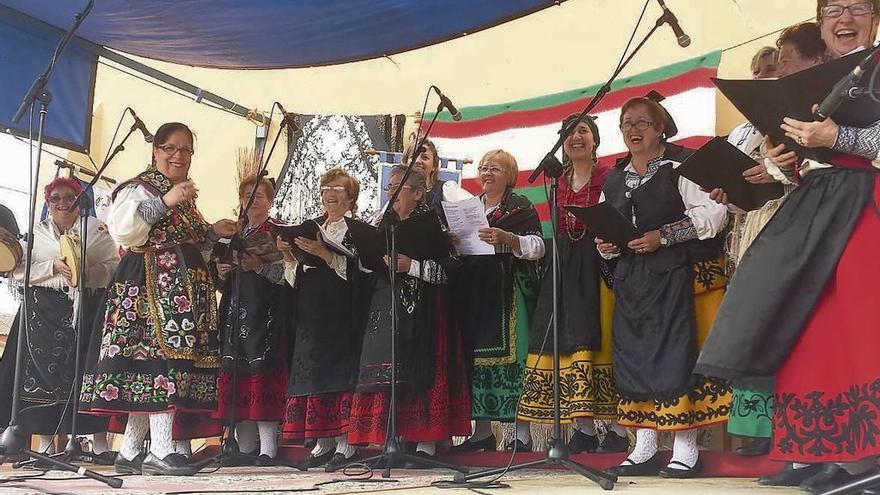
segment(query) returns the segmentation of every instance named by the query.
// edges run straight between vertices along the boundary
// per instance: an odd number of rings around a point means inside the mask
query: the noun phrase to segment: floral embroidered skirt
[[[143,253],[129,252],[124,256],[107,290],[102,309],[96,321],[101,333],[100,345],[89,352],[88,371],[82,378],[81,410],[97,413],[155,412],[171,409],[187,411],[213,411],[217,404],[217,368],[219,364],[219,346],[215,289],[203,258],[196,246],[186,244],[167,250]]]
[[[876,352],[880,345],[880,334],[877,330],[877,309],[880,305],[880,293],[876,289],[876,282],[880,274],[880,261],[875,250],[880,240],[880,219],[875,206],[869,203],[864,209],[829,280],[802,333],[776,376],[772,459],[808,463],[847,462],[880,455],[880,361]]]

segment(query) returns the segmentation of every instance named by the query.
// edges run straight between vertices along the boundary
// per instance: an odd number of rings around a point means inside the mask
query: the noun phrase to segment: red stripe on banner
[[[562,104],[535,110],[507,112],[483,119],[458,122],[436,122],[431,132],[432,137],[443,138],[468,138],[516,128],[535,127],[559,122],[569,114],[579,112],[585,107],[591,97],[586,97]],[[630,98],[644,96],[651,88],[664,95],[669,96],[698,88],[714,88],[709,78],[717,76],[717,68],[701,68],[666,80],[649,84],[624,88],[608,94],[593,112],[593,114],[621,107]],[[428,122],[423,121],[422,125],[427,126]]]

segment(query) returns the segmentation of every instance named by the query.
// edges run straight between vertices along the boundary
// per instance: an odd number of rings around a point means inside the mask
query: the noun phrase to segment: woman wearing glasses
[[[299,250],[310,255],[299,261],[292,254],[290,244],[278,237],[278,247],[284,254],[284,279],[297,290],[294,326],[290,331],[294,339],[288,382],[286,410],[282,435],[286,441],[318,440],[310,455],[300,465],[307,468],[325,465],[331,469],[348,464],[357,450],[348,444],[349,418],[360,354],[363,323],[365,288],[371,279],[360,269],[358,260],[330,250],[322,240],[298,237],[293,241]],[[341,168],[332,168],[320,178],[320,193],[324,215],[314,220],[321,226],[328,240],[355,253],[352,230],[369,226],[351,217],[356,212],[360,183]]]
[[[205,221],[195,204],[196,189],[189,177],[193,148],[193,133],[182,123],[166,123],[157,130],[153,144],[152,163],[147,170],[116,188],[108,215],[109,234],[126,251],[107,290],[103,315],[96,320],[102,331],[100,346],[92,350],[92,368],[83,378],[82,407],[89,412],[99,414],[128,414],[128,419],[121,448],[115,462],[116,472],[168,475],[192,475],[197,471],[183,455],[175,453],[171,434],[175,414],[186,412],[211,413],[217,406],[217,368],[220,362],[215,287],[203,255],[219,237],[231,237],[237,230],[234,220],[222,220],[212,225]],[[142,444],[148,432],[150,436],[150,452],[145,458],[141,453]]]
[[[90,218],[88,224],[86,257],[84,271],[85,280],[79,282],[82,292],[71,286],[71,280],[76,276],[69,260],[62,257],[59,238],[64,235],[78,239],[80,234],[79,208],[68,211],[81,189],[80,182],[72,178],[58,177],[45,186],[44,193],[50,217],[34,225],[34,243],[30,277],[30,291],[26,294],[29,314],[22,380],[19,424],[24,432],[40,435],[39,452],[54,453],[53,435],[70,431],[72,389],[78,377],[73,375],[76,354],[86,348],[101,298],[119,259],[115,245],[104,224],[98,219]],[[15,319],[0,362],[0,396],[8,398],[0,414],[0,424],[7,425],[9,420],[20,315]],[[93,454],[98,455],[96,462],[112,465],[113,459],[108,451],[106,439],[107,419],[81,415],[77,420],[77,434],[96,433]],[[81,295],[86,327],[81,329],[80,350],[76,350],[75,309]],[[13,280],[20,283],[24,280],[25,266],[19,266],[12,274]]]
[[[397,352],[397,434],[409,442],[417,442],[416,454],[431,457],[436,454],[436,442],[471,433],[471,406],[460,334],[449,318],[447,259],[416,259],[400,254],[397,265],[397,290],[394,296],[399,302]],[[378,275],[365,326],[356,393],[352,401],[348,442],[384,444],[389,419],[391,362],[390,357],[391,308],[392,293],[388,278],[385,272]],[[407,167],[399,165],[392,168],[387,193],[389,197],[400,187],[398,199],[391,207],[401,220],[435,214],[425,202],[425,176],[414,168],[406,181],[402,182]],[[390,264],[390,258],[385,255],[385,264]]]
[[[579,114],[571,114],[563,120],[560,131],[572,125],[576,127],[563,144],[565,170],[559,181],[557,200],[558,211],[557,240],[559,255],[559,322],[560,382],[560,411],[561,421],[573,423],[573,433],[568,445],[570,452],[625,452],[628,445],[625,430],[616,424],[617,402],[611,356],[610,311],[613,303],[608,283],[608,267],[602,263],[586,227],[563,207],[568,205],[593,206],[598,202],[609,167],[598,162],[597,157],[600,135],[593,117],[587,116],[578,121]],[[530,341],[517,429],[516,450],[531,450],[529,422],[553,422],[553,368],[552,341],[548,334],[553,317],[552,252],[544,260],[538,301],[530,332]],[[599,440],[594,419],[611,420],[604,438]]]
[[[608,201],[645,234],[623,246],[616,246],[597,238],[598,249],[604,258],[618,260],[614,272],[613,358],[617,391],[620,398],[618,413],[620,424],[636,428],[636,445],[625,461],[610,470],[621,476],[661,475],[665,477],[682,478],[696,476],[700,470],[697,437],[699,427],[726,421],[730,402],[730,388],[726,383],[692,375],[698,352],[698,324],[701,320],[694,294],[696,262],[718,258],[722,244],[715,240],[727,222],[727,209],[713,201],[696,184],[678,175],[676,169],[691,151],[666,141],[677,132],[671,116],[658,102],[646,97],[629,99],[622,107],[620,126],[629,154],[618,161],[604,182],[602,201]],[[658,450],[658,431],[675,431],[672,460],[662,470]]]
[[[794,149],[767,141],[769,159],[792,181],[799,183],[742,257],[696,370],[725,378],[776,375],[772,458],[801,464],[828,463],[818,473],[800,483],[812,491],[826,491],[874,468],[880,451],[880,402],[877,385],[880,381],[880,365],[875,352],[880,343],[876,327],[876,309],[880,303],[874,283],[880,275],[880,263],[875,254],[880,235],[880,220],[877,215],[877,169],[880,165],[880,108],[868,98],[845,102],[828,120],[807,123],[787,117],[781,127],[798,146]],[[816,3],[820,32],[832,59],[872,47],[880,20],[880,1],[822,0]],[[860,126],[837,121],[843,119],[861,120]],[[790,471],[790,480],[798,476],[797,469]],[[870,74],[877,60],[866,70]]]
[[[479,232],[480,239],[496,247],[494,256],[464,256],[454,288],[456,312],[461,315],[459,325],[473,355],[473,367],[471,389],[475,428],[471,438],[453,449],[460,451],[496,450],[497,443],[491,428],[491,421],[514,422],[516,415],[528,347],[528,334],[537,295],[538,283],[537,260],[544,256],[544,246],[538,214],[528,199],[512,192],[518,176],[517,162],[509,152],[494,149],[484,155],[478,168],[479,178],[484,190],[480,197],[484,205],[489,227]]]

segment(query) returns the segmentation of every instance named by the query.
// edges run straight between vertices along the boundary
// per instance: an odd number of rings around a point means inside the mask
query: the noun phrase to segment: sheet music
[[[458,241],[456,247],[460,255],[495,255],[495,247],[479,239],[478,230],[489,227],[484,206],[478,196],[460,201],[452,202],[443,201],[442,204],[450,231],[457,237]]]

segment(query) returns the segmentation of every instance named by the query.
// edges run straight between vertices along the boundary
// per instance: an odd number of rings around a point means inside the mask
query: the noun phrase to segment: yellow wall
[[[249,107],[267,110],[273,100],[282,101],[288,110],[300,113],[408,113],[419,111],[427,85],[436,84],[461,107],[517,100],[600,83],[610,75],[643,5],[642,0],[570,0],[560,5],[512,22],[442,44],[381,59],[329,67],[268,71],[232,71],[192,68],[145,60],[148,64]],[[191,173],[200,188],[199,205],[210,220],[230,215],[235,203],[235,148],[253,145],[255,125],[244,119],[203,105],[101,65],[96,89],[92,155],[97,162],[103,156],[122,109],[130,104],[153,131],[165,121],[179,120],[190,124],[198,135],[197,151]],[[813,17],[815,2],[802,0],[667,0],[694,42],[686,50],[678,47],[670,29],[663,25],[623,75],[632,74],[738,44]],[[722,77],[748,77],[750,56],[761,46],[774,43],[775,34],[724,52],[719,70]],[[131,176],[149,161],[149,147],[135,136],[108,173],[114,178]],[[729,106],[719,102],[718,133],[725,133],[742,120]],[[650,1],[637,42],[661,13],[655,1]],[[271,171],[278,173],[284,147],[280,144]]]

